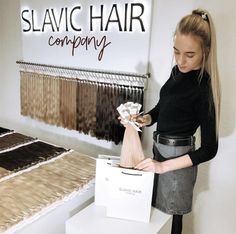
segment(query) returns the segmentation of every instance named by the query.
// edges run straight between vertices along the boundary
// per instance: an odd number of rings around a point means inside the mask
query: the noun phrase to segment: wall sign
[[[110,0],[96,1],[92,0],[70,1],[61,0],[57,1],[50,0],[46,2],[41,2],[34,0],[21,0],[21,18],[24,60],[35,62],[52,63],[58,65],[75,65],[81,67],[109,68],[113,67],[117,70],[136,72],[140,72],[137,68],[141,63],[145,67],[148,55],[151,14],[151,0],[134,0],[130,1],[120,0]],[[129,60],[129,71],[126,67]]]

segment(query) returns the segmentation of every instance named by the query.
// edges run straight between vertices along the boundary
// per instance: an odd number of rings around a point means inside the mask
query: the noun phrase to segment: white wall
[[[200,6],[206,8],[212,13],[216,26],[218,41],[218,48],[219,68],[221,77],[223,97],[222,104],[222,113],[219,151],[215,159],[210,162],[199,166],[199,173],[195,191],[193,212],[185,217],[184,234],[236,234],[236,228],[235,222],[236,218],[236,205],[235,201],[236,193],[236,143],[236,106],[235,102],[236,98],[236,94],[234,90],[236,86],[235,57],[236,48],[235,41],[236,37],[235,24],[236,20],[235,5],[233,0],[220,1],[210,0],[206,1],[200,0],[179,0],[175,1],[167,0],[154,0],[153,12],[154,14],[152,28],[152,40],[149,63],[150,69],[152,76],[150,80],[145,100],[147,110],[151,108],[157,102],[160,87],[165,81],[168,78],[172,62],[172,37],[175,26],[178,20],[192,9]],[[0,0],[0,28],[1,32],[0,43],[1,52],[0,57],[0,125],[14,129],[20,132],[36,136],[42,139],[68,147],[74,148],[92,155],[99,153],[119,153],[119,147],[108,143],[84,136],[82,141],[80,136],[74,132],[64,130],[60,128],[50,127],[45,124],[36,124],[35,121],[20,116],[19,95],[19,77],[18,68],[14,61],[22,58],[22,54],[20,28],[20,5],[19,0]],[[151,154],[151,147],[152,143],[151,136],[153,128],[145,129],[143,142],[147,155]]]
[[[29,12],[24,12],[22,23],[22,29],[28,30],[32,25],[30,32],[22,32],[23,55],[22,59],[26,61],[64,66],[116,71],[125,72],[146,73],[146,63],[148,56],[148,52],[150,28],[151,4],[152,0],[137,0],[133,2],[143,4],[144,10],[141,17],[144,31],[141,30],[141,24],[136,20],[129,20],[131,16],[131,7],[132,1],[120,0],[116,1],[104,0],[100,1],[88,0],[80,0],[82,1],[72,0],[68,1],[64,0],[48,0],[43,2],[36,0],[21,0],[22,11],[25,10]],[[49,22],[48,14],[45,14],[46,9],[48,10],[53,9],[55,13],[55,18],[59,19],[59,12],[63,12],[58,33],[54,23],[45,25],[45,30],[42,30],[43,26],[44,18]],[[48,42],[50,37],[53,37],[50,44],[57,39],[63,40],[65,36],[72,40],[76,38],[74,53],[72,57],[72,43],[56,46],[49,46]],[[95,37],[98,42],[96,48],[92,42],[86,46],[79,43],[81,38],[87,38]],[[118,24],[114,22],[108,23],[108,31],[103,31],[106,25],[110,14],[112,20],[117,20],[115,10],[113,9],[117,9],[121,29],[119,29]],[[90,20],[90,6],[94,7],[91,15],[96,16],[101,16],[101,6],[104,6],[103,11],[103,20],[97,19]],[[98,56],[103,46],[103,39],[105,36],[107,45],[104,49],[103,57],[98,62]],[[133,9],[135,16],[141,14],[142,11],[140,6],[136,5]],[[70,22],[82,30],[78,32],[72,29]],[[80,9],[74,10],[73,17],[69,17],[70,13],[74,7],[80,7]],[[68,32],[66,29],[65,18],[68,18]],[[33,21],[31,20],[31,9],[34,13]],[[100,29],[100,22],[103,22],[103,30]],[[67,9],[68,17],[65,17],[65,8]],[[125,6],[128,2],[126,14],[124,14],[125,10]],[[129,26],[132,21],[132,31],[129,31],[130,27]],[[94,26],[92,31],[90,27],[90,22]],[[41,32],[32,32],[34,28]],[[136,51],[136,57],[133,56],[133,51]],[[55,29],[54,33],[51,25]],[[26,23],[27,21],[32,23]],[[125,31],[125,25],[127,28]]]
[[[19,15],[18,10],[19,9],[17,1],[0,1],[0,25],[1,29],[0,46],[1,46],[0,67],[1,71],[0,72],[1,76],[0,77],[1,81],[0,90],[1,95],[0,102],[2,110],[1,111],[1,115],[10,115],[16,121],[13,117],[15,113],[18,113],[19,109],[19,95],[18,97],[19,92],[18,88],[19,84],[16,73],[15,59],[21,52],[21,42],[20,38],[18,34],[20,27],[17,16]],[[10,15],[7,9],[11,9],[11,13]]]

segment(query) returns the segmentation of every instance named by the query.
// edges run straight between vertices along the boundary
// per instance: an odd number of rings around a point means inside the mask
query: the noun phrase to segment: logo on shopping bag
[[[125,194],[134,195],[140,194],[143,192],[141,190],[128,188],[119,187],[119,191],[125,193]]]

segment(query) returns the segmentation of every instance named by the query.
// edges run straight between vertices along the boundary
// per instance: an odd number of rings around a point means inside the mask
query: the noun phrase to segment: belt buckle
[[[175,139],[166,139],[168,143],[168,145],[174,146],[175,144]]]

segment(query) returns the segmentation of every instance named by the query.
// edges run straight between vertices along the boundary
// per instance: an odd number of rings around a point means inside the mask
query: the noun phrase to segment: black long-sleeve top
[[[160,134],[174,136],[190,136],[194,134],[199,126],[201,131],[201,144],[200,148],[193,152],[188,153],[192,161],[193,165],[196,165],[211,159],[216,155],[218,148],[218,141],[216,136],[215,113],[210,85],[210,80],[209,76],[205,71],[200,82],[198,78],[199,76],[200,70],[195,70],[185,73],[180,72],[176,65],[172,71],[170,77],[160,90],[160,98],[158,103],[152,110],[148,112],[152,118],[152,124],[157,123],[157,132]]]

